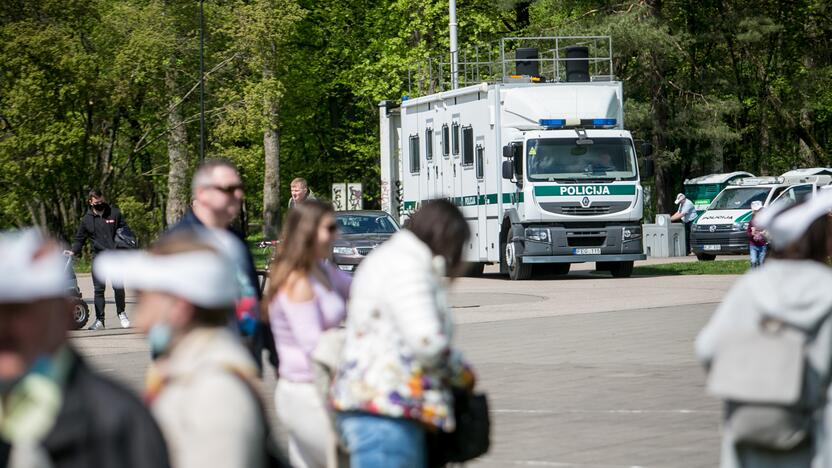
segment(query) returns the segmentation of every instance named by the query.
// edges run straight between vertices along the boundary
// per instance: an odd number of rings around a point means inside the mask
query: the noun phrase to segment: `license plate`
[[[717,251],[721,250],[721,245],[704,245],[703,248],[703,250],[708,251]]]
[[[577,248],[573,250],[573,251],[575,255],[597,255],[601,254],[601,248]]]

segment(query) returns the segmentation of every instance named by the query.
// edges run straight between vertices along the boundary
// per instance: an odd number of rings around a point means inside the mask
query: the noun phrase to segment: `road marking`
[[[492,463],[501,466],[511,465],[520,466],[535,466],[558,467],[577,467],[600,468],[644,468],[643,466],[637,465],[619,465],[597,464],[588,464],[550,461],[534,460],[497,460],[488,458],[483,460],[483,463],[488,464]]]
[[[618,409],[608,410],[572,410],[568,409],[560,410],[533,410],[511,409],[493,409],[490,413],[517,414],[612,414],[721,414],[721,412],[716,410],[699,410],[683,409],[661,410]]]

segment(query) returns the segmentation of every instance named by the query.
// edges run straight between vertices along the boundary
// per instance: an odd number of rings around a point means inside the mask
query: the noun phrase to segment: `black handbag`
[[[488,452],[490,444],[490,418],[487,398],[485,394],[473,393],[459,389],[453,389],[454,411],[456,422],[456,428],[454,432],[449,433],[441,431],[427,434],[427,441],[428,467],[433,468],[442,467],[449,463],[462,463],[481,456]]]
[[[134,249],[138,248],[138,243],[137,239],[135,235],[127,226],[116,229],[115,238],[114,236],[115,246],[118,249]]]

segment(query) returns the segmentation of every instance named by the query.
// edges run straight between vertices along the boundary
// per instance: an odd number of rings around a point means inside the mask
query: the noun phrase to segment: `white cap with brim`
[[[27,303],[42,299],[67,296],[71,283],[70,277],[65,270],[66,260],[56,247],[45,246],[47,239],[35,229],[28,229],[18,231],[8,231],[0,233],[0,303]]]
[[[233,265],[223,255],[209,251],[195,251],[169,255],[156,255],[140,251],[125,252],[107,251],[98,255],[94,263],[94,272],[99,279],[109,279],[115,285],[121,287],[126,285],[133,289],[167,293],[186,300],[195,305],[207,308],[216,308],[233,306],[237,298],[238,287]]]
[[[682,193],[678,193],[677,195],[674,203],[677,204],[682,203],[686,198],[684,194]]]
[[[809,201],[789,209],[793,205],[787,201],[781,200],[768,207],[761,210],[755,220],[756,226],[768,231],[768,236],[772,243],[780,248],[785,247],[800,239],[806,231],[818,218],[828,215],[832,209],[832,192],[821,193]]]

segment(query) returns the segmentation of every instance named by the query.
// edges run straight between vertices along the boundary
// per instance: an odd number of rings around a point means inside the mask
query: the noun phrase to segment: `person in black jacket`
[[[73,307],[68,300],[63,258],[54,242],[48,241],[35,230],[0,233],[0,322],[0,466],[16,461],[16,454],[38,454],[37,460],[47,460],[47,465],[56,468],[166,468],[170,467],[167,447],[160,430],[148,409],[126,389],[91,370],[67,341],[67,331],[73,320]]]
[[[108,204],[105,198],[100,190],[94,189],[89,192],[88,202],[90,207],[81,220],[71,250],[65,251],[67,255],[79,256],[85,242],[90,238],[93,258],[100,252],[116,248],[115,238],[117,230],[127,226],[124,218],[119,209]],[[94,298],[94,304],[96,319],[89,329],[96,330],[105,328],[105,292],[106,284],[105,279],[99,279],[93,270]],[[113,287],[118,317],[123,328],[130,328],[130,323],[125,311],[125,292],[123,288]]]

